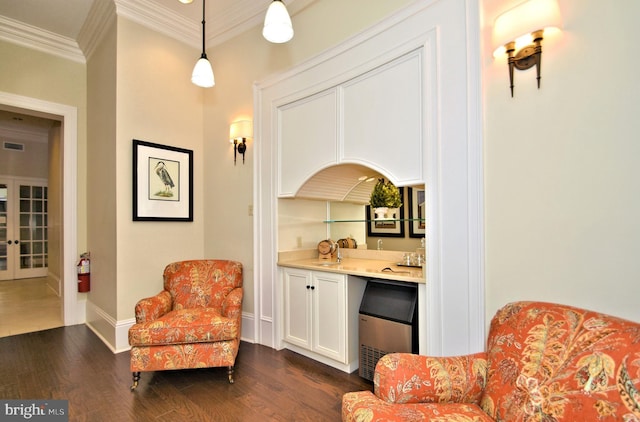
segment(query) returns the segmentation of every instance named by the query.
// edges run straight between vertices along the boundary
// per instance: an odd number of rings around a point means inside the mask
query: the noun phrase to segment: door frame
[[[84,322],[84,313],[78,309],[78,299],[76,273],[77,241],[77,169],[78,165],[77,154],[78,122],[77,107],[4,92],[0,92],[0,104],[48,114],[59,117],[62,123],[63,147],[63,161],[62,165],[63,189],[62,205],[63,209],[63,229],[62,262],[60,267],[62,272],[61,276],[63,283],[62,293],[64,326],[73,325]]]

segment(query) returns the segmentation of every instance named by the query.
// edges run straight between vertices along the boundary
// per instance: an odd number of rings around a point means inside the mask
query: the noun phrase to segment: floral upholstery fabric
[[[389,354],[379,360],[374,377],[374,391],[348,393],[343,396],[342,413],[343,421],[492,421],[552,422],[557,421],[611,421],[640,422],[640,324],[595,312],[568,306],[537,302],[516,302],[503,307],[492,320],[486,352],[462,357],[437,358],[407,354]]]
[[[239,262],[223,260],[192,260],[169,264],[164,271],[164,290],[153,297],[142,299],[136,304],[135,311],[136,323],[129,329],[129,343],[131,347],[131,372],[173,369],[196,368],[224,366],[233,366],[237,355],[240,338],[243,291],[242,286],[243,279],[242,266]]]

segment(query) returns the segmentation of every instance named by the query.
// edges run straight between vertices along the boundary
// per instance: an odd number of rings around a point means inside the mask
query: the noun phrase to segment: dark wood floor
[[[68,399],[70,421],[267,421],[340,421],[341,396],[346,392],[371,389],[371,383],[354,374],[347,374],[286,350],[277,351],[264,346],[242,343],[236,363],[235,384],[228,384],[225,368],[220,368],[142,373],[140,384],[135,392],[130,392],[131,376],[129,368],[129,352],[113,354],[92,331],[83,324],[8,337],[0,338],[0,399]]]

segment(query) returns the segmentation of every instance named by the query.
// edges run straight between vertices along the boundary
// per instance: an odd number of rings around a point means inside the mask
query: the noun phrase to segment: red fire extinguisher
[[[86,252],[80,255],[80,260],[77,266],[78,278],[78,292],[89,292],[90,288],[90,252]]]

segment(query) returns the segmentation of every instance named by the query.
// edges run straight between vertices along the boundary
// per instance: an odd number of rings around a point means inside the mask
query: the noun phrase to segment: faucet
[[[382,250],[382,239],[378,239],[377,242],[377,250]]]
[[[340,251],[340,247],[338,242],[335,242],[334,244],[336,252],[336,259],[338,263],[340,263],[342,258],[341,252]]]

